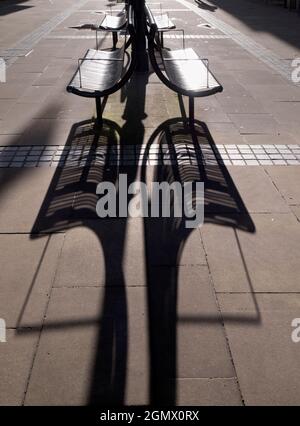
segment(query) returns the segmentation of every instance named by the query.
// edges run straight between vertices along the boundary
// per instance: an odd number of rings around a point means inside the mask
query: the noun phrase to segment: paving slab
[[[285,83],[280,84],[268,84],[258,85],[252,84],[254,85],[247,84],[247,89],[255,98],[260,99],[264,99],[276,101],[300,101],[300,90],[291,83]]]
[[[157,266],[196,265],[206,265],[206,259],[198,227],[195,229],[189,229],[185,227],[185,221],[178,221],[167,218],[147,218],[145,224],[145,238],[147,258],[148,264]],[[177,228],[175,233],[174,230],[175,226]]]
[[[21,82],[19,83],[7,83],[1,84],[0,99],[18,99],[25,92],[26,88]]]
[[[210,224],[206,224],[201,228],[201,232],[208,261],[216,291],[221,292],[225,291],[232,292],[298,292],[300,288],[299,278],[300,270],[299,262],[300,232],[297,220],[293,214],[270,214],[251,214],[255,229],[254,233],[245,232],[228,227],[221,227]]]
[[[6,343],[1,343],[0,352],[0,373],[1,377],[0,386],[0,406],[17,406],[22,405],[25,394],[27,383],[29,377],[38,339],[38,333],[27,334],[23,334],[15,330],[7,330]]]
[[[11,99],[1,99],[0,102],[0,119],[2,120],[5,116],[11,107],[15,104],[15,100]]]
[[[300,206],[291,206],[291,209],[297,218],[300,223]]]
[[[178,337],[178,359],[177,378],[222,377],[232,377],[235,375],[230,356],[223,327],[216,303],[215,295],[213,285],[210,279],[208,268],[203,266],[182,266],[177,269],[178,277],[178,306],[177,311]],[[150,286],[153,279],[157,278],[157,283],[152,284],[157,288],[157,311],[155,304],[153,307],[155,315],[161,316],[162,321],[157,320],[157,332],[164,322],[164,313],[159,310],[160,306],[163,310],[163,300],[167,304],[166,294],[170,299],[170,291],[168,288],[164,289],[158,289],[164,282],[166,286],[172,281],[167,277],[172,275],[173,271],[169,268],[157,268],[153,276],[149,278]],[[151,274],[155,268],[151,268],[150,273]]]
[[[90,404],[104,405],[108,403],[143,404],[147,403],[148,378],[147,371],[148,348],[147,343],[144,289],[130,288],[124,294],[124,289],[85,288],[70,288],[54,289],[51,299],[44,328],[32,373],[28,391],[26,396],[25,405],[83,405]]]
[[[218,296],[222,313],[225,319],[225,327],[240,385],[242,394],[246,405],[299,405],[300,401],[299,385],[300,381],[299,364],[299,346],[292,341],[291,334],[293,330],[291,323],[293,319],[299,317],[300,303],[300,294],[256,294],[257,308],[253,305],[252,294],[223,294]],[[256,308],[259,312],[259,320],[253,321],[247,317],[255,314]],[[230,319],[226,319],[227,315],[231,315]]]
[[[288,133],[280,132],[280,134],[275,135],[259,134],[255,134],[251,135],[251,134],[244,135],[244,140],[245,140],[247,144],[252,145],[257,145],[255,144],[262,145],[282,145],[297,144],[297,139]]]
[[[143,222],[137,219],[128,220],[118,219],[100,219],[92,221],[84,221],[81,226],[70,229],[66,232],[66,237],[60,260],[54,286],[58,287],[65,286],[105,286],[145,286],[145,255],[144,251]],[[87,253],[83,257],[82,253]]]
[[[223,96],[218,96],[218,100],[221,105],[223,110],[227,113],[238,113],[242,114],[243,113],[247,114],[252,113],[264,113],[269,112],[264,109],[263,104],[258,101],[250,96],[232,96],[227,95]]]
[[[283,200],[281,195],[278,191],[269,177],[262,167],[255,167],[255,170],[249,167],[228,166],[228,170],[239,193],[249,213],[289,213],[290,211],[288,204]]]
[[[74,121],[73,119],[59,119],[58,114],[60,109],[58,100],[55,104],[48,104],[43,111],[36,111],[37,115],[49,116],[47,119],[41,119],[33,118],[27,122],[26,127],[22,130],[22,135],[18,140],[18,145],[65,145],[71,132]],[[90,116],[84,118],[90,119]],[[0,134],[1,132],[1,126],[0,128]]]
[[[241,406],[242,402],[237,383],[235,378],[222,379],[224,378],[212,379],[201,378],[199,379],[181,379],[176,381],[177,389],[177,406]]]
[[[293,205],[300,205],[300,188],[299,183],[300,173],[300,169],[294,166],[290,166],[287,170],[283,167],[266,167],[266,171],[288,204]]]
[[[126,404],[144,404],[149,401],[148,388],[149,376],[156,387],[160,385],[164,390],[173,394],[174,390],[164,385],[166,371],[159,377],[156,373],[162,370],[155,365],[155,357],[149,361],[148,335],[146,316],[147,309],[155,310],[157,318],[150,319],[152,334],[158,326],[160,331],[150,341],[153,346],[152,354],[160,353],[161,365],[173,365],[176,358],[178,367],[177,376],[182,378],[211,377],[234,377],[233,369],[207,269],[203,267],[195,267],[194,273],[190,268],[183,267],[179,268],[178,292],[178,333],[177,354],[172,352],[173,345],[165,345],[166,341],[171,342],[173,334],[176,329],[172,313],[176,306],[175,295],[164,277],[174,277],[170,267],[167,275],[157,270],[155,275],[159,274],[162,280],[149,289],[150,300],[146,298],[147,292],[145,288],[106,288],[101,287],[57,288],[53,290],[25,403],[29,405],[34,404],[61,405],[86,404],[89,397],[89,384],[93,384],[92,400],[101,404],[110,392],[110,398],[122,397]],[[116,365],[111,367],[116,373],[114,384],[110,379],[111,347],[113,334],[117,340],[117,352],[114,357]],[[201,320],[194,324],[188,322],[195,313],[196,306]],[[166,372],[176,371],[168,367]],[[233,400],[237,403],[237,396],[233,395]],[[59,388],[54,392],[59,379]],[[191,350],[192,339],[195,350]],[[114,386],[119,387],[119,395]],[[163,326],[159,318],[164,319]],[[191,395],[191,404],[195,397]],[[222,392],[222,384],[218,391]],[[161,310],[162,302],[165,308]],[[212,324],[210,318],[215,320]]]
[[[228,116],[233,123],[234,123],[241,134],[259,134],[277,134],[279,130],[279,125],[270,114],[228,114]]]
[[[0,288],[0,308],[1,316],[6,322],[7,327],[24,327],[29,323],[34,323],[40,326],[42,323],[44,313],[48,299],[49,291],[53,283],[58,259],[63,239],[63,235],[55,235],[44,238],[36,239],[31,239],[29,235],[23,234],[8,234],[4,235],[0,235],[1,253],[0,261],[2,278]]]
[[[5,233],[9,232],[14,233],[30,233],[32,230],[41,208],[52,178],[56,169],[48,167],[32,168],[2,168],[0,171],[1,189],[0,222],[0,232]]]

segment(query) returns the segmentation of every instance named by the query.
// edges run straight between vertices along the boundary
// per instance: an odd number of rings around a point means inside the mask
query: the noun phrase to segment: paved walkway
[[[105,110],[105,126],[100,134],[95,133],[92,118],[95,113],[93,101],[67,94],[65,89],[86,49],[95,45],[94,33],[89,26],[100,21],[102,12],[108,8],[106,1],[32,1],[10,4],[6,0],[0,3],[0,48],[8,63],[7,82],[0,84],[0,317],[7,322],[7,343],[0,343],[0,403],[21,405],[147,404],[239,405],[300,404],[300,344],[292,341],[292,319],[300,317],[300,139],[300,88],[290,81],[291,59],[300,55],[299,17],[285,10],[256,1],[236,0],[203,2],[199,8],[190,0],[166,0],[163,4],[178,27],[185,29],[187,44],[209,60],[211,68],[224,86],[224,93],[196,101],[196,116],[199,121],[192,136],[180,122],[183,109],[176,95],[163,86],[154,75],[136,75],[123,91],[110,97]],[[205,184],[205,225],[199,229],[189,230],[179,218],[149,219],[98,219],[95,213],[97,184],[102,181],[116,182],[120,173],[127,174],[128,184],[138,180],[146,182],[203,180]],[[178,46],[180,39],[168,36],[165,42],[170,46]],[[102,47],[109,46],[110,39],[101,39]],[[159,11],[159,4],[152,2],[152,9]],[[122,5],[113,3],[113,10],[119,10]]]

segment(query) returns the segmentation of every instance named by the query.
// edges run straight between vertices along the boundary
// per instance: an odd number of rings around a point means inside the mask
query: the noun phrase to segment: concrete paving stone
[[[214,284],[217,292],[229,291],[234,292],[298,292],[300,287],[299,282],[300,267],[299,262],[300,231],[297,220],[292,213],[288,214],[270,214],[251,214],[255,227],[255,232],[246,232],[229,227],[218,227],[212,224],[206,224],[201,228],[201,232],[209,266],[211,271]]]
[[[222,62],[223,66],[230,71],[243,71],[247,70],[254,71],[262,71],[267,72],[268,68],[261,62],[257,60],[250,55],[245,58],[231,59],[227,59],[229,60],[224,59]]]
[[[218,296],[221,309],[225,322],[226,331],[242,394],[246,405],[299,405],[300,401],[299,385],[300,381],[299,362],[299,346],[292,341],[291,334],[293,330],[291,323],[293,319],[299,317],[300,303],[300,294],[223,294]],[[255,297],[258,306],[254,306],[253,297]]]
[[[161,329],[161,322],[152,325],[160,328],[160,333],[156,333],[157,339],[151,341],[163,358],[171,361],[176,354],[170,353],[169,345],[164,352],[161,338],[163,334],[167,339],[174,326],[172,311],[172,304],[176,304],[168,285],[165,290],[157,281],[152,289],[151,298],[147,302],[145,290],[141,288],[126,288],[126,295],[121,288],[55,288],[52,293],[41,340],[26,399],[26,405],[37,404],[60,405],[65,403],[69,405],[86,403],[89,387],[94,377],[98,376],[99,382],[95,384],[100,404],[104,394],[112,390],[111,378],[108,384],[104,379],[109,377],[109,371],[104,372],[103,367],[108,368],[104,348],[98,355],[98,375],[94,370],[95,366],[93,362],[97,351],[103,347],[110,352],[110,332],[114,335],[125,357],[126,333],[128,337],[128,347],[127,362],[124,366],[127,379],[126,384],[125,397],[126,403],[147,404],[147,383],[149,375],[147,327],[146,316],[148,302],[157,314],[165,317],[165,328]],[[197,266],[197,272],[191,273],[190,268],[182,267],[179,273],[178,315],[179,314],[177,354],[178,376],[190,378],[200,374],[206,377],[232,377],[233,372],[226,342],[206,268]],[[115,367],[116,374],[115,385],[122,389],[121,359],[117,353],[115,359],[120,362]],[[167,283],[173,275],[169,268],[155,268],[157,273],[162,274],[161,279],[167,278]],[[200,323],[189,323],[188,315],[196,313],[200,312]],[[165,297],[170,309],[161,311],[158,306]],[[58,377],[60,381],[58,393],[50,391],[57,385]],[[215,319],[215,324],[206,323],[206,317]],[[71,391],[65,392],[70,382],[75,383]],[[99,320],[101,340],[97,339],[97,331]],[[68,333],[68,345],[65,345],[65,333]],[[186,321],[181,324],[180,319],[184,314]],[[190,278],[186,282],[186,272]],[[101,368],[101,361],[106,363]],[[167,320],[171,321],[169,329]],[[220,354],[215,360],[216,353]],[[195,332],[190,332],[191,327]],[[122,324],[120,329],[118,322]],[[112,319],[114,326],[112,330]]]
[[[269,103],[267,104],[268,112],[272,114],[279,123],[284,122],[282,123],[296,122],[299,120],[300,110],[300,102],[294,102],[288,101],[290,102],[275,102]]]
[[[157,266],[194,265],[206,265],[206,260],[200,235],[198,228],[194,229],[186,229],[184,221],[165,218],[146,218],[145,223],[145,230],[146,246],[147,260],[148,264]],[[176,232],[174,232],[174,227],[176,227]]]
[[[0,100],[0,119],[3,120],[7,113],[15,103],[15,100],[11,99],[7,99],[3,100],[4,99]]]
[[[23,73],[15,71],[14,72],[12,68],[9,68],[9,74],[8,72],[6,77],[7,83],[22,84],[27,86],[28,85],[32,85],[41,75],[41,73]]]
[[[237,81],[232,74],[232,73],[225,75],[218,72],[218,78],[223,87],[223,92],[218,95],[218,98],[222,96],[231,96],[243,98],[248,96],[252,96],[250,92],[243,86],[237,82]]]
[[[18,101],[13,104],[8,110],[4,116],[3,121],[3,126],[12,127],[14,122],[16,124],[16,128],[21,128],[26,129],[30,121],[35,115],[41,106],[33,100],[31,103],[31,98],[20,97]]]
[[[29,323],[36,323],[37,327],[41,325],[48,298],[49,292],[52,285],[56,269],[58,259],[63,239],[63,235],[54,235],[50,237],[33,239],[29,235],[21,234],[7,234],[5,235],[0,235],[1,253],[2,253],[0,260],[2,275],[0,291],[1,294],[0,303],[1,318],[5,319],[7,327],[24,327]]]
[[[198,379],[180,379],[176,381],[177,391],[177,398],[176,405],[181,406],[238,406],[242,405],[241,397],[239,391],[236,379],[230,378],[225,379],[221,378],[213,379],[202,378]]]
[[[81,226],[67,231],[65,242],[59,264],[55,282],[55,287],[68,286],[120,286],[124,285],[129,286],[145,286],[145,260],[143,230],[143,222],[138,219],[134,219],[127,221],[123,219],[99,219],[93,221],[85,220]],[[82,256],[83,251],[89,254],[86,256]]]
[[[243,144],[245,143],[244,136],[240,134],[237,128],[231,123],[219,123],[211,122],[213,123],[208,123],[208,128],[210,132],[215,144]]]
[[[225,135],[229,134],[230,135],[237,136],[240,134],[239,133],[236,127],[233,123],[220,123],[216,122],[214,123],[210,123],[208,127],[210,132],[211,132],[212,136],[214,136],[214,132],[220,133]],[[231,143],[234,144],[234,142]]]
[[[244,139],[246,140],[248,144],[253,145],[269,145],[267,144],[277,145],[296,144],[296,139],[292,137],[289,133],[285,133],[281,132],[280,133],[275,135],[259,134],[255,134],[251,135],[251,134],[244,135]]]
[[[266,172],[261,168],[257,168],[254,173],[252,168],[242,167],[228,167],[229,172],[240,195],[249,213],[288,213],[290,210],[286,202],[283,200],[281,195],[276,188]],[[261,156],[257,155],[258,159]],[[230,157],[233,158],[232,154]]]
[[[26,89],[25,85],[21,83],[4,83],[6,84],[1,84],[0,89],[0,99],[17,99],[21,96],[22,96]]]
[[[128,288],[125,295],[123,288],[106,289],[102,288],[62,288],[53,290],[45,323],[26,398],[25,405],[85,405],[89,403],[100,405],[110,402],[130,404],[148,404],[148,348],[145,291],[140,288]]]
[[[289,166],[287,169],[283,167],[266,167],[266,170],[271,179],[274,183],[280,193],[284,198],[289,205],[295,205],[300,204],[300,190],[299,183],[300,171],[297,166]]]
[[[70,119],[39,119],[33,118],[28,122],[26,127],[23,131],[23,133],[19,140],[19,145],[63,145],[66,143],[72,129],[73,123],[74,125],[74,120]],[[50,105],[45,107],[45,116],[55,115],[59,108],[57,105]],[[0,134],[1,132],[1,125],[0,127]]]
[[[56,84],[58,79],[62,78],[66,68],[66,65],[62,64],[64,65],[49,65],[41,75],[40,77],[35,80],[34,85],[41,86],[52,86]]]
[[[0,123],[0,134],[7,135],[17,135],[15,134],[22,135],[31,125],[32,119],[39,107],[39,103],[29,103],[25,104],[17,103],[9,109],[4,118]]]
[[[51,93],[51,87],[49,87],[34,85],[35,86],[28,87],[28,88],[24,93],[18,100],[18,103],[26,104],[31,103],[36,103],[40,104],[44,102],[49,96]]]
[[[239,83],[243,84],[247,87],[250,85],[255,85],[257,86],[261,85],[265,88],[265,85],[269,85],[278,86],[282,86],[285,82],[284,78],[276,74],[272,74],[269,69],[264,70],[259,70],[259,72],[255,69],[250,70],[235,71],[235,77]]]
[[[226,113],[223,109],[219,107],[217,108],[212,108],[206,109],[208,108],[202,108],[200,102],[198,106],[197,101],[195,103],[195,115],[196,119],[203,121],[208,124],[211,123],[230,123],[230,120],[231,121]]]
[[[232,96],[226,95],[228,96],[218,96],[218,100],[223,110],[227,113],[247,113],[245,114],[254,113],[263,113],[270,112],[265,110],[263,104],[256,100],[252,97],[246,96]]]
[[[19,232],[31,232],[41,208],[41,207],[56,169],[29,169],[21,168],[16,170],[12,169],[2,169],[0,174],[1,188],[0,195],[1,199],[0,212],[0,233],[10,232],[14,233]]]
[[[177,268],[150,267],[149,282],[153,292],[157,291],[153,298],[154,302],[154,314],[161,318],[157,318],[157,327],[165,323],[163,310],[163,306],[167,307],[169,301],[165,299],[172,293],[172,286],[176,285],[174,274],[178,273],[177,320],[178,327],[177,336],[178,357],[177,370],[177,378],[220,377],[233,377],[234,373],[223,328],[216,303],[215,296],[207,266],[181,266]]]
[[[251,134],[255,133],[266,134],[277,134],[280,128],[278,123],[274,120],[270,114],[227,114],[230,119],[236,126],[241,134]]]
[[[50,60],[50,58],[43,58],[39,57],[34,60],[31,59],[29,54],[29,56],[24,58],[19,59],[13,64],[13,68],[12,68],[14,72],[25,73],[43,73],[43,72],[49,64]]]
[[[255,98],[263,100],[267,99],[269,101],[273,100],[274,101],[300,101],[300,90],[293,85],[286,82],[287,83],[279,84],[247,84],[247,89]]]
[[[38,339],[38,333],[34,333],[27,335],[17,331],[9,329],[6,334],[7,343],[1,343],[0,360],[0,373],[1,377],[0,386],[0,406],[17,406],[22,405],[27,385],[27,381],[29,377]]]
[[[92,117],[95,107],[95,103],[93,99],[85,98],[78,98],[71,94],[60,94],[57,92],[61,92],[61,89],[56,90],[57,88],[46,87],[46,93],[49,92],[50,96],[46,98],[39,111],[38,110],[34,118],[44,120],[46,123],[46,120],[59,119],[66,120],[81,121],[89,119]],[[41,90],[45,89],[45,87],[41,85]],[[67,84],[67,82],[64,82],[64,88]],[[49,105],[53,107],[49,108]]]
[[[289,133],[296,141],[298,144],[300,141],[299,135],[300,133],[300,124],[298,119],[297,121],[283,122],[280,123],[280,131],[282,132]]]
[[[294,214],[297,218],[300,223],[300,206],[291,206],[291,209]]]

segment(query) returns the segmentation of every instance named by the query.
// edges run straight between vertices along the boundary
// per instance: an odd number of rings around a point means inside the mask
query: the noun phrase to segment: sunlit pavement
[[[0,54],[7,62],[6,83],[0,83],[0,318],[6,322],[6,343],[0,342],[0,404],[5,405],[167,404],[192,405],[279,405],[300,404],[299,344],[292,337],[292,321],[300,316],[300,88],[292,80],[293,60],[300,57],[299,15],[257,0],[218,0],[196,3],[190,0],[167,0],[162,3],[177,27],[185,29],[185,43],[203,57],[224,87],[223,93],[196,100],[196,141],[202,154],[200,161],[191,137],[180,121],[181,111],[177,96],[163,85],[150,69],[149,75],[136,75],[126,87],[109,98],[104,113],[105,123],[101,133],[95,133],[92,120],[95,110],[94,101],[68,94],[65,89],[87,49],[95,46],[95,32],[88,27],[101,21],[101,13],[109,9],[107,1],[32,0],[18,3],[0,2]],[[116,182],[120,173],[127,174],[129,183],[139,180],[146,182],[198,179],[205,181],[205,224],[199,229],[187,229],[179,218],[139,218],[99,219],[95,213],[97,184],[102,181]],[[165,45],[175,48],[183,42],[177,32],[165,35]],[[148,2],[155,13],[160,13],[160,2]],[[194,150],[188,158],[182,156],[183,147]],[[101,39],[101,47],[110,47],[111,39]],[[111,3],[113,10],[121,10],[122,4]]]

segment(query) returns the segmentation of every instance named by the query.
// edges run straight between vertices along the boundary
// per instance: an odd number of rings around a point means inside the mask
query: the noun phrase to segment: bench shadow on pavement
[[[99,320],[82,319],[68,322],[45,322],[43,329],[52,329],[58,332],[62,329],[99,324],[99,333],[88,400],[88,404],[108,406],[124,404],[127,376],[128,344],[128,317],[126,285],[130,285],[123,270],[127,223],[127,218],[100,219],[96,215],[95,209],[97,201],[96,186],[100,181],[110,181],[117,185],[120,172],[127,175],[128,186],[137,179],[140,170],[142,182],[156,181],[167,182],[205,181],[205,222],[253,233],[255,228],[250,216],[226,168],[217,158],[217,150],[205,124],[197,121],[192,131],[187,127],[182,117],[167,121],[159,126],[149,139],[144,154],[141,150],[145,131],[143,123],[147,79],[139,75],[129,83],[126,89],[125,123],[122,128],[112,121],[104,120],[104,128],[100,131],[95,130],[93,120],[77,123],[72,128],[64,149],[67,162],[57,168],[31,233],[32,239],[54,232],[63,232],[77,226],[86,226],[95,233],[102,248],[105,265],[104,294],[102,305],[99,309]],[[148,321],[149,326],[148,335],[150,351],[148,371],[144,374],[149,377],[149,404],[154,405],[174,405],[176,401],[177,349],[177,316],[178,266],[186,243],[193,230],[186,228],[183,220],[176,217],[164,218],[144,218],[144,230]],[[163,152],[167,146],[175,161],[171,164],[158,163],[152,166],[147,164],[147,156],[152,145]],[[127,145],[135,144],[137,158],[143,158],[141,169],[137,161],[133,164],[122,163],[113,165],[112,158],[123,158]],[[253,294],[256,311],[250,317],[234,313],[223,318],[230,321],[252,323],[259,326],[260,319],[259,311]],[[219,316],[202,315],[182,319],[186,321],[201,324],[222,322]],[[249,277],[249,287],[246,291],[252,292],[251,281]],[[187,155],[194,161],[186,162]],[[80,151],[85,146],[86,152]]]
[[[34,7],[33,5],[24,5],[24,4],[26,1],[15,0],[11,1],[5,0],[7,1],[0,1],[0,16],[3,16],[17,12]]]

